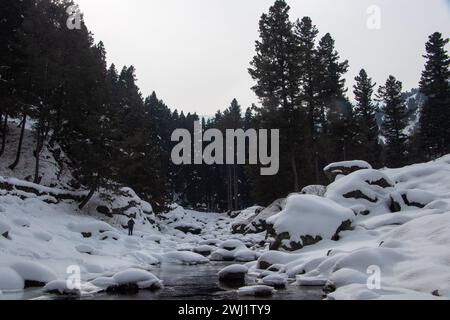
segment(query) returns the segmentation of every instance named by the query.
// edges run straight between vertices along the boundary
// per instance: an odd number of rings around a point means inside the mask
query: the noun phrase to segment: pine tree
[[[318,79],[316,83],[317,99],[317,105],[315,112],[315,120],[318,133],[317,142],[318,155],[315,160],[317,163],[315,168],[316,176],[316,184],[325,179],[321,169],[332,161],[341,159],[347,152],[347,142],[342,139],[342,137],[335,134],[346,129],[347,122],[349,123],[351,115],[351,108],[345,96],[346,91],[344,75],[349,68],[348,61],[340,61],[340,57],[335,48],[335,41],[328,32],[320,40],[316,50],[316,72],[313,77]]]
[[[319,96],[319,110],[318,121],[324,132],[326,132],[327,121],[326,120],[326,115],[338,109],[339,104],[344,100],[344,96],[346,91],[344,74],[348,71],[349,65],[347,60],[340,63],[340,58],[338,53],[335,49],[335,41],[328,32],[321,39],[318,46],[316,59],[319,66],[317,77],[318,77],[318,87],[320,91]]]
[[[384,105],[382,109],[383,115],[382,133],[386,139],[386,158],[387,165],[397,167],[404,165],[406,162],[406,157],[407,135],[403,132],[407,126],[407,119],[408,115],[405,102],[402,96],[402,83],[393,76],[389,76],[385,86],[380,87],[378,93],[378,97]]]
[[[239,191],[240,190],[239,183],[242,168],[238,166],[236,162],[232,165],[227,165],[227,180],[226,178],[228,189],[228,211],[238,210],[240,206],[240,202]],[[242,129],[243,125],[241,114],[242,112],[241,107],[235,98],[231,103],[229,108],[224,112],[223,123],[224,129]],[[236,147],[234,157],[236,160]]]
[[[0,133],[1,137],[0,154],[0,158],[3,154],[6,147],[6,141],[8,130],[8,119],[18,116],[17,110],[20,106],[18,100],[16,87],[17,83],[15,79],[17,60],[23,57],[18,56],[16,40],[17,31],[23,22],[26,13],[32,4],[32,0],[25,0],[21,1],[11,0],[5,0],[0,3]]]
[[[299,44],[298,46],[297,57],[300,68],[300,83],[301,89],[300,98],[301,102],[307,109],[307,122],[310,138],[312,139],[316,137],[317,129],[317,122],[320,112],[320,106],[316,99],[318,95],[318,69],[317,53],[315,44],[318,33],[318,30],[309,17],[305,17],[295,23],[295,34]]]
[[[354,111],[355,123],[357,127],[357,133],[355,138],[358,146],[358,156],[361,160],[365,160],[374,165],[379,164],[380,151],[379,138],[379,129],[376,117],[377,117],[377,109],[372,99],[373,94],[373,90],[376,85],[368,76],[365,70],[363,68],[355,79],[356,83],[354,87],[354,92],[356,103]]]
[[[257,83],[253,89],[262,102],[263,108],[261,112],[262,127],[271,128],[280,128],[280,148],[282,153],[289,154],[289,164],[287,168],[282,166],[280,170],[291,170],[287,181],[291,181],[293,187],[288,188],[297,192],[300,186],[296,155],[298,147],[298,138],[300,134],[301,121],[299,121],[299,110],[298,106],[300,90],[299,86],[300,70],[298,66],[298,41],[293,32],[293,26],[289,19],[289,12],[290,8],[284,0],[277,0],[269,10],[269,14],[263,14],[259,24],[260,39],[256,43],[256,55],[251,63],[250,74]],[[264,117],[270,114],[278,113],[276,123],[272,116]]]
[[[297,62],[300,74],[299,80],[300,92],[298,99],[298,105],[303,106],[305,110],[305,121],[302,135],[306,136],[303,147],[301,148],[309,150],[308,154],[303,153],[303,158],[301,162],[308,165],[301,170],[307,175],[307,181],[317,183],[319,182],[319,155],[318,140],[321,129],[319,124],[321,118],[320,113],[322,109],[318,100],[319,93],[319,73],[320,65],[317,59],[316,39],[319,32],[317,28],[309,17],[304,17],[300,20],[297,20],[294,29],[298,44],[297,49]]]
[[[437,32],[430,36],[426,46],[426,50],[427,54],[423,57],[427,59],[420,83],[420,91],[427,98],[421,113],[420,126],[421,135],[425,148],[424,152],[432,157],[441,156],[450,152],[450,59],[446,49],[449,39],[444,39],[441,33]]]

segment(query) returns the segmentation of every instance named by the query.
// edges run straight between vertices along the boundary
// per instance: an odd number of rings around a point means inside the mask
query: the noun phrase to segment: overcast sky
[[[244,108],[258,102],[251,89],[253,82],[247,71],[254,52],[254,42],[258,37],[258,22],[261,15],[273,4],[274,0],[76,0],[85,16],[85,20],[97,41],[102,40],[105,44],[108,54],[108,63],[114,62],[119,67],[133,64],[137,69],[138,84],[143,94],[147,95],[154,91],[172,108],[207,115],[214,114],[216,110],[226,108],[235,96]],[[322,35],[328,31],[332,34],[341,57],[349,60],[350,66],[347,85],[352,88],[353,78],[363,66],[378,84],[382,84],[391,73],[404,83],[404,88],[408,90],[417,86],[423,66],[424,45],[429,35],[436,31],[442,32],[446,37],[450,37],[450,0],[290,0],[291,20],[310,15]],[[372,5],[377,5],[381,10],[381,30],[370,30],[367,26],[367,9]]]

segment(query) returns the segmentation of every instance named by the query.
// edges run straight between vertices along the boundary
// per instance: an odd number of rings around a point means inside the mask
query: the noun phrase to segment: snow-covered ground
[[[335,166],[351,168],[350,172],[337,175],[336,180],[327,187],[316,186],[304,189],[304,194],[281,199],[266,209],[256,206],[231,215],[197,212],[173,205],[169,213],[156,216],[150,204],[142,200],[129,188],[119,188],[115,191],[100,190],[83,210],[78,209],[78,201],[87,191],[71,188],[70,162],[59,152],[45,147],[42,186],[29,183],[33,158],[27,147],[17,169],[13,172],[7,168],[14,158],[14,150],[9,148],[0,161],[0,297],[31,287],[44,287],[42,293],[93,295],[100,291],[123,292],[145,289],[157,289],[165,284],[153,274],[169,265],[205,265],[217,261],[226,261],[233,265],[218,272],[217,277],[254,277],[258,286],[242,287],[237,293],[242,296],[250,295],[265,296],[273,294],[273,288],[315,286],[324,287],[329,299],[450,299],[450,155],[433,162],[396,169],[372,170],[366,164],[357,171],[358,161]],[[136,222],[134,236],[129,236],[126,227],[129,217],[134,217]],[[80,270],[82,287],[73,289],[69,285]],[[25,143],[30,149],[33,142],[28,130]],[[278,240],[278,251],[270,250]],[[11,140],[17,135],[17,129],[13,129]]]

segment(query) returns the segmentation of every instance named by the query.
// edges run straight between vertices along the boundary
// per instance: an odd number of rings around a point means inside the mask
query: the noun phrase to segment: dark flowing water
[[[126,299],[145,300],[234,300],[236,299],[249,300],[255,299],[251,297],[238,297],[236,290],[239,287],[230,287],[225,284],[219,282],[217,274],[221,269],[227,265],[223,263],[211,263],[206,265],[192,266],[164,265],[160,268],[152,271],[158,277],[164,281],[164,289],[156,292],[142,291],[135,295],[111,295],[103,294],[92,297],[91,299],[120,300]],[[288,285],[286,289],[280,289],[269,299],[278,300],[318,300],[322,299],[322,288],[304,288],[294,285]],[[256,279],[248,278],[247,285],[255,284]]]
[[[110,295],[105,293],[101,293],[89,296],[83,296],[82,299],[89,300],[234,300],[238,299],[247,300],[253,300],[257,298],[249,297],[239,297],[236,292],[239,286],[230,286],[219,282],[218,277],[218,272],[223,268],[230,264],[220,263],[210,263],[205,265],[191,266],[185,266],[166,264],[151,271],[157,276],[164,281],[164,289],[154,292],[144,290],[134,295]],[[288,285],[286,289],[280,289],[271,297],[265,299],[282,300],[318,300],[322,299],[322,289],[313,287],[310,288],[300,287],[296,285]],[[22,292],[15,293],[11,293],[0,295],[0,299],[18,300],[39,299],[63,299],[59,297],[43,294],[41,289],[29,289]],[[251,285],[256,284],[256,278],[248,277],[245,285]]]

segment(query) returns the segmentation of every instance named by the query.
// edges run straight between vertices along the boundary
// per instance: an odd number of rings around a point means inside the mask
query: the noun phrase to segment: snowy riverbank
[[[450,299],[450,177],[450,155],[436,161],[397,169],[374,170],[369,168],[336,174],[336,180],[326,188],[317,186],[305,189],[306,195],[293,195],[265,209],[256,206],[231,215],[226,214],[197,212],[174,205],[169,213],[156,216],[150,204],[142,200],[128,187],[109,194],[104,190],[97,194],[83,211],[78,210],[77,201],[85,192],[70,189],[67,178],[52,183],[58,176],[54,171],[59,168],[57,163],[45,167],[44,178],[50,180],[47,187],[32,184],[20,176],[13,178],[0,176],[0,300],[28,288],[41,287],[53,294],[79,294],[86,298],[98,296],[99,292],[111,291],[149,289],[155,290],[164,285],[161,274],[167,279],[166,271],[182,266],[202,265],[210,278],[215,272],[214,283],[219,281],[219,268],[213,266],[222,263],[244,265],[247,273],[241,286],[258,284],[263,286],[246,288],[237,292],[238,287],[229,288],[231,294],[222,296],[236,298],[238,293],[257,294],[268,285],[281,292],[292,292],[313,286],[324,289],[328,299]],[[71,292],[64,287],[78,269],[81,273],[81,292]],[[126,223],[129,216],[136,217],[135,236],[127,236]],[[49,164],[54,161],[49,151]],[[194,287],[185,291],[198,292]],[[275,293],[275,297],[288,298]],[[243,268],[233,268],[241,273]],[[197,285],[188,281],[187,286]]]

